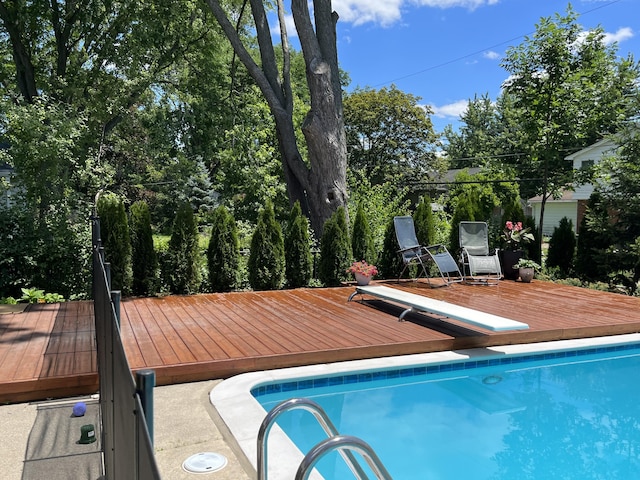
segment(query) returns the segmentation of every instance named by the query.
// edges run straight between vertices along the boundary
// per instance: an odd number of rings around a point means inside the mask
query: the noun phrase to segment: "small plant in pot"
[[[522,258],[512,267],[518,270],[521,281],[525,283],[530,283],[532,280],[536,271],[540,271],[541,267],[539,264],[532,260]]]

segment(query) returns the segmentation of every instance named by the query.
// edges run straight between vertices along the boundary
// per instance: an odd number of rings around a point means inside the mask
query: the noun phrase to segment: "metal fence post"
[[[136,373],[136,392],[140,397],[150,439],[153,445],[154,437],[153,419],[154,413],[153,390],[156,379],[154,370],[142,370],[137,372]]]

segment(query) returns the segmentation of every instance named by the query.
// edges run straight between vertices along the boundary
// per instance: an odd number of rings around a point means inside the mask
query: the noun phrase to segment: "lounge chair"
[[[406,269],[412,265],[418,266],[418,277],[423,273],[430,286],[445,286],[453,283],[462,281],[463,277],[454,259],[444,245],[439,244],[427,246],[420,245],[417,239],[413,218],[410,216],[397,216],[393,218],[397,241],[400,248],[399,253],[403,263],[403,268],[398,277],[398,282]],[[433,285],[430,278],[431,276],[427,268],[430,261],[437,266],[441,277],[444,283],[437,285]]]
[[[498,248],[493,252],[490,251],[488,241],[488,227],[486,222],[477,222],[465,221],[459,223],[459,240],[461,251],[460,261],[465,282],[473,284],[492,285],[496,285],[502,277],[502,271],[498,254]]]

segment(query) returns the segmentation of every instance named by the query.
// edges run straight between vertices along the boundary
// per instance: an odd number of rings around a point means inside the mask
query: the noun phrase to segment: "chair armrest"
[[[413,246],[398,250],[397,253],[403,253],[408,251],[417,250],[423,250],[421,249],[425,248],[420,245],[416,245],[414,246]]]

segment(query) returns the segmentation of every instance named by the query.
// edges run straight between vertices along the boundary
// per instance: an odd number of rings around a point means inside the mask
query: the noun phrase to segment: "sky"
[[[522,44],[527,36],[532,35],[541,18],[565,14],[569,3],[561,0],[332,0],[333,9],[340,15],[337,27],[338,56],[340,67],[350,75],[351,83],[347,90],[368,87],[379,89],[393,85],[404,92],[420,97],[420,104],[429,105],[433,111],[432,119],[436,132],[440,133],[448,123],[455,128],[459,127],[459,117],[471,98],[488,94],[493,101],[499,96],[501,84],[509,76],[500,64],[508,48]],[[606,34],[607,41],[617,41],[618,55],[624,57],[631,53],[636,61],[640,60],[640,0],[575,0],[570,3],[574,11],[579,14],[578,23],[586,30],[601,26]]]

